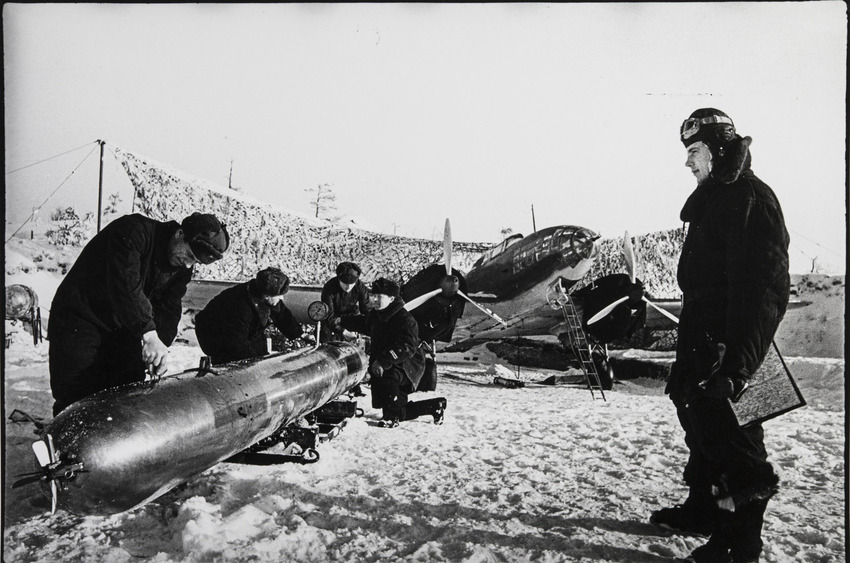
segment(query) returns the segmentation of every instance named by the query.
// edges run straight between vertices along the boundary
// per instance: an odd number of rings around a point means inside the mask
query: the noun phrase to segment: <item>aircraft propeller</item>
[[[32,447],[40,466],[45,472],[44,478],[48,479],[51,493],[51,515],[55,513],[57,508],[58,494],[58,487],[56,479],[53,475],[53,471],[58,467],[59,463],[53,445],[53,440],[51,434],[46,434],[46,442],[42,440],[33,443]]]
[[[445,222],[443,244],[444,261],[446,269],[446,276],[441,279],[439,283],[440,287],[431,291],[425,293],[411,300],[405,304],[405,309],[410,311],[420,306],[436,295],[442,293],[448,297],[452,297],[457,294],[486,314],[507,328],[507,323],[493,312],[477,303],[460,290],[458,277],[453,275],[451,266],[452,256],[452,243],[450,222],[448,217]]]
[[[623,250],[624,256],[627,266],[629,279],[632,284],[635,284],[636,275],[635,277],[636,264],[634,250],[627,230],[624,236]],[[590,318],[587,322],[588,325],[595,323],[605,317],[620,304],[630,299],[631,295],[627,295],[616,300],[602,309]],[[669,319],[678,324],[679,320],[675,316],[651,302],[645,295],[641,294],[641,300],[645,302]]]

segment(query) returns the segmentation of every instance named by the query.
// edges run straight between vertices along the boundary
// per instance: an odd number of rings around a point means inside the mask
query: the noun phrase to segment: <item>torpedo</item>
[[[321,407],[364,380],[367,363],[365,353],[359,345],[348,343],[327,343],[313,348],[218,366],[212,371],[198,369],[164,377],[155,382],[141,382],[102,391],[73,404],[45,426],[41,439],[32,446],[43,470],[42,488],[51,495],[53,506],[79,515],[102,515],[119,513],[139,507],[222,461],[244,450]]]

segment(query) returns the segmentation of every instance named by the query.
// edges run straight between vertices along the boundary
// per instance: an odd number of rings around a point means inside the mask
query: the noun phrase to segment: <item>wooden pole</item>
[[[102,205],[102,195],[103,173],[103,158],[105,141],[98,140],[100,147],[99,170],[98,193],[97,220],[97,232],[99,233],[101,229]]]

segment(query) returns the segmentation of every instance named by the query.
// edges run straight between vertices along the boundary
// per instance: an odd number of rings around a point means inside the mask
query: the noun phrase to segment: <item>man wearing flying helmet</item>
[[[103,389],[144,380],[146,368],[154,377],[164,374],[168,367],[167,347],[174,341],[182,313],[182,300],[196,264],[209,264],[221,258],[229,246],[229,236],[224,225],[213,215],[195,212],[180,223],[173,221],[162,222],[137,214],[126,215],[111,222],[88,242],[55,293],[48,322],[49,362],[51,389],[55,400],[53,411],[55,415],[74,402]]]
[[[683,475],[690,492],[683,504],[654,512],[650,522],[669,528],[711,535],[707,543],[694,551],[687,560],[697,562],[758,561],[762,547],[761,530],[768,499],[777,491],[778,478],[767,458],[761,424],[740,428],[727,400],[735,401],[747,392],[748,380],[762,363],[787,307],[790,286],[788,252],[789,239],[778,197],[751,171],[750,137],[740,137],[728,115],[714,108],[695,110],[682,126],[679,135],[687,151],[686,165],[696,177],[697,186],[681,210],[681,220],[689,225],[676,276],[683,295],[676,357],[666,390],[676,407],[690,453]]]

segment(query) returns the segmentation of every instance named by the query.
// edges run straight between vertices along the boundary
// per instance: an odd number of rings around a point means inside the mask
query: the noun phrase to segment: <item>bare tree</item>
[[[118,213],[118,205],[121,201],[119,193],[113,193],[108,197],[109,203],[105,206],[103,210],[104,214],[114,214]]]
[[[50,243],[54,245],[61,246],[68,245],[76,247],[81,246],[89,237],[95,218],[93,212],[89,212],[81,219],[73,207],[68,207],[64,209],[58,208],[51,214],[50,219],[55,228],[49,230],[45,233]]]
[[[315,218],[321,217],[331,219],[333,218],[328,216],[329,213],[336,210],[336,196],[330,184],[325,183],[313,188],[306,188],[305,191],[314,193],[316,195],[311,200],[310,204],[315,210]]]

